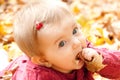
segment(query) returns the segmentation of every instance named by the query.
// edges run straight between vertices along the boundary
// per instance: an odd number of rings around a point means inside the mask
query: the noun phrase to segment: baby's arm
[[[94,48],[95,50],[101,54],[102,54],[103,58],[103,64],[107,65],[97,73],[99,73],[99,74],[105,77],[110,78],[115,78],[113,79],[118,78],[120,78],[120,51],[116,51],[118,50],[114,51],[103,48],[102,49]]]
[[[120,51],[111,51],[104,48],[100,49],[96,48],[86,48],[85,50],[84,48],[82,55],[84,58],[86,65],[88,69],[89,70],[93,72],[97,72],[104,77],[111,78],[115,78],[113,79],[120,78]]]

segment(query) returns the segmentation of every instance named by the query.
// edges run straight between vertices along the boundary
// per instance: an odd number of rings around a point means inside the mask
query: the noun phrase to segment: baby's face
[[[63,21],[63,23],[59,25],[55,25],[50,27],[46,27],[42,29],[41,29],[39,34],[40,38],[39,40],[41,45],[41,49],[43,52],[45,56],[45,58],[48,62],[52,64],[52,68],[53,68],[61,72],[68,73],[73,70],[76,69],[80,69],[84,64],[84,62],[79,58],[79,54],[80,55],[83,48],[86,47],[86,40],[81,32],[79,24],[78,26],[75,21],[73,20],[75,19],[69,18],[64,18]]]

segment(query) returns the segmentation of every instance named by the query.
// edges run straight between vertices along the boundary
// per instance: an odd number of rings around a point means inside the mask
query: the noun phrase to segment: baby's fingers
[[[89,62],[93,61],[93,59],[97,56],[95,55],[100,55],[94,50],[89,48],[85,48],[84,50],[83,48],[82,54],[83,60]]]

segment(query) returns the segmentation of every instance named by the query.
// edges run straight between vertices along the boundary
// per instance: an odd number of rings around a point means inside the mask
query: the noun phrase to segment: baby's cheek
[[[81,42],[83,48],[86,48],[87,47],[87,43],[85,39],[84,38]]]

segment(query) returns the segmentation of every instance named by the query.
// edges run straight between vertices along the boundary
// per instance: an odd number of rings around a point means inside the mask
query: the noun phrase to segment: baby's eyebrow
[[[62,36],[58,36],[59,38],[55,40],[55,44],[56,43],[61,39],[64,37]],[[71,26],[73,30],[75,26],[76,27],[77,27],[77,23],[72,23],[74,24]]]

